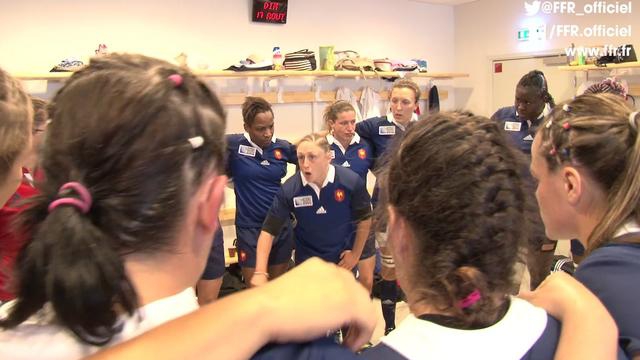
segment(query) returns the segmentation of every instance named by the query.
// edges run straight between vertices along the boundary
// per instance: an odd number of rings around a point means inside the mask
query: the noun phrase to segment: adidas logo
[[[346,161],[340,166],[345,167],[350,167],[350,165],[348,161]]]
[[[327,213],[325,209],[321,206],[316,212],[316,214],[325,214]]]
[[[271,164],[267,161],[267,160],[263,160],[260,164],[264,166],[267,166]]]

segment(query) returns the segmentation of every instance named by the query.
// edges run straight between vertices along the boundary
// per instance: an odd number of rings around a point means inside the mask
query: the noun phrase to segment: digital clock
[[[252,21],[257,22],[276,23],[285,24],[287,19],[287,6],[288,0],[253,0]]]

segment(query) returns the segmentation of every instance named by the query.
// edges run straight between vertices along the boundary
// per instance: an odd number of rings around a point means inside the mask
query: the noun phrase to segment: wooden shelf
[[[298,78],[305,77],[317,79],[328,78],[350,78],[355,79],[359,78],[372,79],[380,77],[400,77],[398,72],[364,72],[365,76],[360,72],[354,71],[284,71],[262,71],[244,72],[222,71],[195,71],[195,74],[204,78],[244,78],[253,77],[276,78]],[[248,95],[261,97],[273,104],[284,103],[299,103],[332,102],[336,100],[336,91],[324,90],[317,93],[313,91],[282,91],[280,99],[277,91],[252,93],[232,93],[218,92],[219,96],[224,105],[241,105]],[[58,72],[54,73],[31,74],[27,73],[15,74],[18,79],[27,80],[63,81],[71,76],[72,72]],[[406,73],[405,76],[410,77],[438,79],[450,79],[469,76],[468,74],[456,73]],[[448,99],[448,92],[444,90],[439,90],[440,101]],[[389,91],[379,91],[380,98],[385,99],[389,97]],[[420,99],[428,100],[428,92],[423,92]],[[354,91],[355,97],[360,98],[361,91]]]
[[[463,73],[428,73],[406,72],[402,73],[398,72],[379,72],[367,71],[363,72],[357,71],[322,71],[318,70],[312,71],[294,71],[290,70],[274,71],[255,71],[237,72],[222,70],[224,71],[201,71],[195,70],[195,74],[205,77],[228,77],[232,78],[255,77],[312,77],[357,78],[373,78],[384,77],[397,78],[402,76],[409,77],[443,79],[451,79],[456,78],[467,77],[470,75]]]
[[[634,68],[640,68],[640,62],[636,61],[636,62],[621,63],[617,64],[613,63],[611,64],[606,64],[606,66],[587,65],[571,66],[560,66],[559,69],[566,71],[599,71],[597,70],[604,71],[613,69]]]
[[[393,78],[397,78],[402,76],[414,78],[449,79],[467,77],[470,75],[463,73],[433,73],[429,72],[425,73],[405,72],[406,73],[392,72],[377,72],[368,71],[364,72],[354,71],[294,71],[290,70],[274,71],[251,71],[241,72],[227,71],[193,70],[196,75],[207,78],[236,78],[259,77],[272,78],[285,77],[307,77],[320,78],[324,77],[343,78],[363,78],[372,79],[384,77]],[[59,72],[55,73],[21,73],[13,74],[16,78],[24,80],[63,80],[71,76],[72,72]]]
[[[283,91],[282,96],[282,103],[302,103],[325,102],[332,102],[336,100],[336,90],[332,91],[320,91],[317,96],[315,91]],[[228,93],[220,92],[218,95],[224,105],[241,105],[245,100],[247,93]],[[250,93],[251,96],[261,97],[273,104],[278,104],[278,92],[268,92]],[[439,100],[444,102],[448,97],[448,91],[444,90],[439,90]],[[390,94],[388,90],[378,92],[381,99],[388,99]],[[419,99],[424,100],[428,100],[428,93],[423,91]],[[358,99],[361,95],[361,90],[354,91],[354,96]]]

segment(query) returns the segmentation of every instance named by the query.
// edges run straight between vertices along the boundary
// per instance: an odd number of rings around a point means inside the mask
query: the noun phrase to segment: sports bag
[[[285,58],[283,63],[285,70],[290,70],[307,71],[314,70],[317,68],[315,55],[313,51],[309,51],[308,49],[304,49],[294,52],[285,54]]]
[[[337,51],[333,53],[339,57],[334,68],[336,70],[365,71],[375,71],[375,66],[374,61],[370,59],[365,57],[360,57],[358,53],[354,51],[350,50],[344,51]]]

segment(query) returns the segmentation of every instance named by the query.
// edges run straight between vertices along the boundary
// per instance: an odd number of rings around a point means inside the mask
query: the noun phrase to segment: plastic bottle
[[[571,51],[570,49],[567,53],[567,64],[571,66],[574,65],[576,65],[577,64],[573,62],[576,60],[575,53],[575,44],[573,43],[571,43]]]
[[[281,53],[280,48],[276,46],[276,47],[273,48],[273,69],[276,70],[282,70],[284,69],[283,64],[284,60]]]

